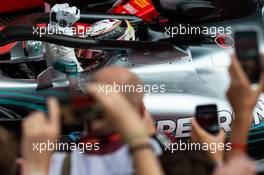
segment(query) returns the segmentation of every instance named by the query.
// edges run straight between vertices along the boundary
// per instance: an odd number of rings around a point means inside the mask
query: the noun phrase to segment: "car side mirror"
[[[77,63],[71,60],[63,59],[59,59],[53,64],[53,68],[56,70],[66,74],[67,78],[68,78],[69,82],[70,93],[73,94],[79,89],[78,82],[78,78],[77,76],[78,72]]]
[[[59,71],[68,75],[72,75],[77,74],[78,70],[77,67],[77,63],[73,62],[75,61],[64,59],[59,59],[53,64],[53,68],[58,71]]]
[[[44,89],[49,88],[53,86],[52,81],[52,74],[53,68],[51,67],[49,67],[37,76],[37,90],[42,89]]]

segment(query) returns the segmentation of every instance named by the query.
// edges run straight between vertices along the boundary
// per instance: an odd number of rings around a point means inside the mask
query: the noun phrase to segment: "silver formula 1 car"
[[[0,115],[3,120],[21,119],[34,110],[46,111],[45,102],[48,96],[53,96],[62,97],[77,93],[83,93],[86,86],[95,71],[103,67],[115,65],[127,67],[141,78],[148,85],[156,85],[165,87],[165,90],[161,92],[147,92],[144,100],[147,108],[154,115],[157,130],[172,133],[177,137],[189,137],[190,133],[190,118],[194,115],[195,107],[198,105],[216,103],[219,110],[219,121],[220,125],[226,132],[230,132],[230,125],[233,119],[232,110],[225,97],[225,92],[229,84],[228,67],[230,63],[230,57],[227,51],[206,37],[196,38],[199,44],[185,43],[176,43],[183,40],[174,40],[164,35],[164,31],[159,32],[148,29],[147,32],[153,39],[146,41],[127,41],[105,40],[95,40],[84,38],[78,38],[70,36],[45,34],[41,37],[33,34],[32,27],[40,23],[44,23],[49,21],[49,14],[36,14],[25,17],[6,26],[0,33],[0,47],[13,42],[19,42],[12,48],[11,55],[11,60],[0,60]],[[55,63],[53,67],[46,67],[44,54],[46,50],[39,49],[39,41],[75,48],[105,50],[111,52],[110,56],[93,69],[77,73],[76,64],[65,60],[61,60]],[[249,144],[249,150],[254,157],[259,158],[263,156],[260,150],[264,143],[264,133],[262,130],[264,126],[264,101],[263,96],[261,96],[254,111],[254,117],[251,129]],[[143,21],[133,16],[119,15],[81,14],[80,22],[87,22],[108,18],[126,20],[130,21],[135,27],[141,24]],[[224,23],[210,24],[218,26],[223,25],[230,25],[232,28],[238,25],[258,25],[263,28],[260,12],[246,18]],[[23,47],[20,41],[25,41],[29,41],[30,47]]]

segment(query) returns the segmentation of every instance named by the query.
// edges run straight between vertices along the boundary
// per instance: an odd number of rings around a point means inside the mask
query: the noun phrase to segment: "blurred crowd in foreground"
[[[143,82],[135,75],[125,68],[113,67],[103,69],[95,74],[94,82],[87,87],[87,91],[99,103],[103,110],[103,116],[90,122],[83,132],[84,137],[76,142],[81,143],[98,143],[98,148],[81,153],[77,150],[69,152],[58,152],[50,149],[44,150],[40,153],[32,148],[35,143],[56,142],[61,132],[60,124],[61,110],[60,105],[54,97],[47,100],[48,113],[34,112],[23,121],[22,128],[22,139],[19,147],[13,135],[3,128],[0,128],[0,174],[3,175],[80,175],[130,175],[134,174],[141,175],[193,175],[252,175],[256,174],[256,167],[253,162],[246,154],[248,135],[252,117],[252,111],[256,104],[258,97],[263,90],[264,79],[260,80],[258,87],[253,89],[250,82],[242,69],[240,64],[235,56],[232,56],[232,63],[229,69],[231,83],[226,95],[235,113],[235,117],[232,126],[232,131],[229,139],[231,150],[225,151],[222,149],[215,152],[198,150],[193,151],[187,150],[181,150],[173,152],[165,148],[168,143],[175,143],[180,140],[156,132],[153,120],[149,111],[144,107],[143,98],[144,94],[135,92],[125,93],[114,93],[106,94],[98,90],[100,84],[123,83],[133,85],[143,84]],[[220,130],[217,135],[210,134],[199,125],[195,118],[191,118],[191,123],[192,127],[191,138],[192,143],[208,144],[213,143],[223,144],[227,141],[224,131]]]

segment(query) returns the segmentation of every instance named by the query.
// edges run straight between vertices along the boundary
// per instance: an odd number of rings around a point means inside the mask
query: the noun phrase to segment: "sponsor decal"
[[[233,48],[234,46],[234,38],[233,40],[232,36],[224,34],[220,35],[218,35],[215,39],[215,43],[222,48],[227,49]]]
[[[174,118],[163,120],[157,120],[156,123],[157,130],[162,132],[169,133],[173,134],[176,137],[188,137],[190,136],[191,126],[190,121],[191,117],[186,117],[184,118],[178,118],[172,119]],[[260,99],[257,103],[255,108],[253,112],[253,117],[251,129],[255,129],[260,127],[264,127],[264,102]],[[219,126],[225,130],[225,132],[230,132],[231,130],[231,124],[234,118],[233,112],[229,109],[226,109],[218,111],[219,121]]]
[[[136,0],[133,2],[139,6],[139,7],[144,8],[148,6],[149,4],[150,3],[145,0]]]
[[[131,4],[128,4],[124,5],[124,7],[125,11],[126,9],[131,15],[132,13],[132,15],[137,13],[138,11],[138,10],[134,8]]]

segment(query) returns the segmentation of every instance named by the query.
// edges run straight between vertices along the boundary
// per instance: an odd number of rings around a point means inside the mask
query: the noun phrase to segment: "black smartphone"
[[[215,135],[216,134],[219,132],[219,125],[218,121],[217,106],[214,104],[211,104],[207,105],[200,105],[196,107],[196,110],[195,115],[196,119],[200,126],[206,130],[208,132]]]
[[[250,81],[254,84],[259,82],[261,71],[261,66],[259,48],[259,41],[258,43],[259,33],[257,29],[255,30],[246,30],[236,31],[234,35],[235,45],[235,51],[241,65],[244,71],[248,77]]]
[[[102,109],[98,103],[94,100],[94,98],[89,95],[78,95],[73,97],[63,98],[59,99],[61,105],[62,123],[65,126],[80,124],[83,124],[84,122],[88,122],[94,119],[101,117],[102,113]]]

